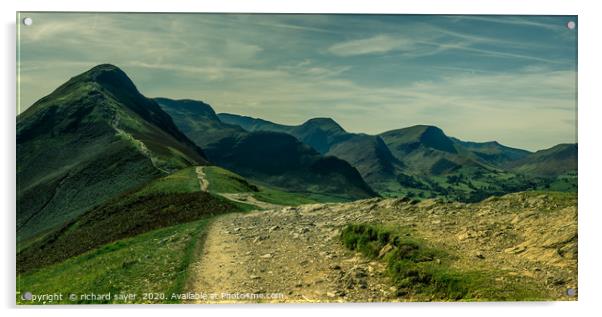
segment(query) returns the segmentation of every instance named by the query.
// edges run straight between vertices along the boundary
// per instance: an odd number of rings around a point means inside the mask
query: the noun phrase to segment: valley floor
[[[577,244],[576,197],[563,194],[517,193],[475,204],[449,203],[426,201],[416,204],[396,199],[374,199],[338,204],[315,204],[220,216],[211,225],[207,232],[205,243],[190,268],[188,291],[203,295],[196,299],[196,303],[253,302],[351,302],[441,300],[425,294],[414,294],[399,296],[386,271],[386,263],[381,259],[369,259],[344,247],[340,239],[341,228],[350,223],[366,223],[405,228],[431,245],[445,250],[455,256],[452,265],[456,271],[481,271],[496,285],[483,285],[464,300],[571,300],[577,297],[567,295],[567,289],[577,289]]]

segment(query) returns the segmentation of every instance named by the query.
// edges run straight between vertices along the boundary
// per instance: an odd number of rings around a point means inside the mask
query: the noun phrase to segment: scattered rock
[[[382,258],[384,256],[393,249],[393,246],[390,244],[386,244],[379,252],[379,253],[378,257]]]
[[[330,269],[335,270],[341,270],[341,266],[337,264],[331,264],[329,267]]]
[[[457,234],[456,237],[458,240],[463,241],[472,237],[473,235],[470,231],[466,230],[464,230]]]
[[[523,245],[518,245],[520,246],[517,246],[505,249],[504,252],[512,254],[519,254],[525,252],[527,249],[527,247]]]

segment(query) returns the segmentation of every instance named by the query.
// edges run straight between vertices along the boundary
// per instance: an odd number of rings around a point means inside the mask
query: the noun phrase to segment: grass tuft
[[[341,241],[345,247],[359,252],[372,259],[381,258],[387,262],[387,273],[397,288],[397,295],[412,300],[470,301],[483,300],[535,300],[543,298],[542,293],[529,283],[513,281],[503,283],[496,280],[502,272],[490,272],[470,270],[462,270],[452,266],[455,257],[447,252],[433,247],[401,230],[366,224],[350,224],[343,228],[341,235]]]

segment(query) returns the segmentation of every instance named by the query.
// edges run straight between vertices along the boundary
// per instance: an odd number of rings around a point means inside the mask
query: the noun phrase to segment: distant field
[[[471,202],[477,202],[492,196],[500,196],[508,193],[538,190],[569,192],[577,192],[577,175],[569,174],[556,177],[529,177],[508,172],[498,171],[484,173],[467,168],[463,168],[458,171],[444,175],[430,176],[426,178],[418,176],[406,176],[398,182],[385,182],[379,184],[380,194],[385,197],[406,197],[419,200],[431,198],[442,198],[450,201]]]

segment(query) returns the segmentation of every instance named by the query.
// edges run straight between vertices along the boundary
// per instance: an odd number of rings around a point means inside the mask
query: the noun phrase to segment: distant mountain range
[[[371,197],[377,195],[365,182],[357,171],[346,161],[333,157],[324,157],[310,146],[304,144],[291,135],[274,130],[258,131],[247,131],[236,125],[226,123],[219,119],[211,107],[201,102],[188,100],[172,100],[165,98],[155,98],[164,111],[172,116],[182,131],[203,148],[211,162],[236,172],[248,178],[292,191],[325,193],[349,199],[355,199]]]
[[[311,119],[298,126],[289,126],[276,124],[265,120],[225,113],[217,115],[222,122],[233,125],[237,125],[248,131],[272,131],[290,134],[324,155],[337,157],[346,161],[356,168],[370,185],[377,189],[379,183],[385,181],[394,181],[396,173],[401,170],[403,164],[393,156],[389,149],[380,137],[363,134],[355,134],[346,132],[340,125],[330,118],[317,118]]]
[[[276,131],[291,134],[301,141],[328,156],[334,156],[347,161],[358,170],[372,188],[383,195],[416,194],[428,196],[443,195],[463,200],[473,200],[489,194],[540,187],[549,181],[538,177],[554,178],[576,170],[577,148],[575,144],[565,153],[548,150],[535,153],[502,145],[497,142],[467,142],[448,136],[440,129],[434,126],[420,125],[388,131],[375,136],[363,134],[348,133],[331,118],[313,118],[298,126],[282,125],[262,119],[224,113],[217,115],[223,123],[239,126],[248,131]],[[469,195],[479,190],[477,197]],[[550,153],[543,158],[540,152]]]
[[[73,78],[39,101],[17,117],[17,231],[19,241],[26,241],[60,227],[128,192],[134,191],[152,181],[191,166],[214,164],[235,172],[259,185],[265,184],[289,192],[326,195],[336,200],[352,200],[377,196],[440,197],[451,200],[476,201],[492,195],[531,189],[551,189],[576,190],[577,144],[566,144],[533,153],[492,142],[478,143],[459,140],[448,136],[435,126],[420,125],[388,131],[378,135],[348,133],[332,118],[313,118],[297,126],[277,124],[266,120],[231,114],[216,114],[211,106],[201,101],[160,98],[150,99],[143,96],[124,72],[115,66],[106,64],[97,66]]]

